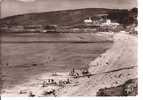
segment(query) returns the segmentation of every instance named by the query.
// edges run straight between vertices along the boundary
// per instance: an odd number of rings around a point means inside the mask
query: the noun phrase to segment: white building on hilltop
[[[91,18],[89,16],[89,18],[84,20],[84,23],[87,24],[92,24],[93,22]]]
[[[91,19],[91,17],[87,18],[83,21],[85,25],[96,26],[102,26],[100,27],[104,26],[107,27],[105,26],[110,27],[115,27],[119,26],[119,23],[115,22],[112,22],[111,19],[109,19],[107,18],[108,14],[98,14],[100,15],[96,16],[98,18],[95,18]]]
[[[101,26],[118,26],[119,24],[120,23],[111,22],[111,20],[110,19],[106,19],[106,22],[102,23]]]

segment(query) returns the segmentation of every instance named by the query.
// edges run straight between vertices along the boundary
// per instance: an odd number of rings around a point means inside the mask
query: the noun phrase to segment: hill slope
[[[96,8],[87,8],[85,9],[68,10],[58,11],[49,12],[37,13],[25,14],[21,15],[13,16],[1,19],[0,23],[2,24],[0,25],[74,25],[81,24],[85,18],[92,17],[94,17],[99,14],[109,14],[112,16],[109,16],[117,21],[122,22],[128,22],[126,21],[119,21],[122,20],[126,17],[124,16],[128,17],[128,10],[124,9],[121,10],[117,9],[112,9]],[[117,15],[119,14],[120,16]],[[116,15],[118,16],[115,16]]]

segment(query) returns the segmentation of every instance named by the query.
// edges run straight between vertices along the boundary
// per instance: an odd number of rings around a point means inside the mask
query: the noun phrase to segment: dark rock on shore
[[[107,88],[99,89],[98,93],[97,91],[97,96],[136,96],[138,93],[138,83],[137,79],[131,79],[127,81],[123,84],[119,86],[115,87]]]

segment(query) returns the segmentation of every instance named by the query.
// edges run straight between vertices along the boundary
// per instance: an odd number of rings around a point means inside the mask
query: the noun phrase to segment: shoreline
[[[59,96],[96,96],[99,89],[103,88],[107,88],[116,87],[123,84],[127,81],[131,79],[137,78],[137,63],[136,59],[137,55],[137,51],[135,51],[137,48],[137,37],[130,35],[127,33],[116,33],[114,36],[114,42],[113,46],[100,56],[98,57],[90,63],[89,71],[91,74],[95,74],[95,75],[88,79],[89,78],[81,78],[78,80],[79,86],[75,87],[67,87],[67,88],[62,90],[59,92]],[[124,49],[121,48],[123,45]],[[130,52],[128,51],[129,49],[130,51]],[[135,61],[135,62],[132,61],[136,60]],[[97,65],[98,62],[98,67]],[[108,61],[108,65],[107,63]],[[133,54],[134,53],[136,54]],[[83,91],[80,91],[81,90]]]
[[[114,69],[113,64],[114,66],[116,61],[117,63],[117,59],[121,58],[123,54],[122,54],[125,49],[126,49],[126,45],[123,43],[126,43],[128,39],[132,40],[132,39],[136,41],[136,38],[133,37],[125,33],[115,33],[114,37],[114,41],[113,46],[100,56],[98,57],[89,64],[90,65],[89,72],[93,74],[97,74],[96,75],[91,77],[92,78],[87,78],[71,79],[72,83],[73,82],[73,87],[72,85],[68,85],[63,88],[59,88],[55,87],[58,91],[57,95],[60,96],[87,96],[91,95],[92,96],[97,94],[94,91],[92,94],[92,90],[95,89],[96,91],[100,89],[101,88],[106,87],[117,86],[123,83],[127,80],[132,78],[136,78],[137,73],[133,71],[137,71],[136,69],[137,65],[134,66],[136,66],[135,68],[127,69],[123,70],[123,71],[116,72],[116,71],[112,73],[113,70],[116,70],[120,68],[118,67],[115,67]],[[14,91],[15,90],[22,88],[26,88],[30,89],[30,88],[27,87],[27,85],[29,85],[33,83],[35,87],[31,87],[31,89],[32,90],[34,91],[38,91],[42,88],[41,87],[38,86],[40,80],[38,81],[39,80],[28,79],[30,80],[29,83],[25,84],[22,85],[24,86],[15,87]],[[43,77],[49,78],[51,73],[47,73],[40,76],[36,76],[35,75],[36,79],[47,80]],[[121,72],[123,72],[122,79],[112,77],[113,80],[111,80],[111,76],[117,75],[117,77],[119,73],[119,76]],[[66,73],[62,73],[64,77],[67,77],[69,75]],[[108,63],[106,62],[111,63],[108,68],[106,68],[107,64]],[[127,76],[123,73],[126,73],[126,70],[128,74],[132,74],[130,75],[126,77]],[[46,90],[43,87],[42,90],[40,90],[40,92],[42,92]],[[104,82],[106,79],[105,76],[109,78],[107,78],[107,83]],[[120,50],[119,48],[122,47],[122,46],[125,48]],[[79,83],[78,84],[77,86],[74,86],[75,83]],[[19,95],[17,94],[12,94],[8,93],[8,94],[13,95]],[[125,69],[124,68],[125,66],[122,65],[122,67],[119,67]],[[97,75],[98,72],[102,73],[101,74]],[[116,80],[119,83],[115,84]],[[101,82],[100,82],[96,80],[101,80]],[[79,91],[82,89],[83,89],[83,91]],[[108,73],[108,71],[112,71],[110,72]],[[126,44],[129,45],[129,43]],[[94,85],[95,83],[96,85],[96,86]],[[135,52],[134,49],[133,51]],[[129,67],[131,66],[126,66]],[[105,77],[105,80],[102,79],[104,79]],[[88,89],[89,91],[86,90]],[[12,91],[14,92],[13,89]],[[105,73],[106,71],[107,73]],[[109,75],[110,77],[108,77]],[[116,49],[118,50],[115,50]],[[37,78],[38,77],[40,78]],[[88,92],[90,93],[87,93]],[[6,94],[7,96],[7,93]]]

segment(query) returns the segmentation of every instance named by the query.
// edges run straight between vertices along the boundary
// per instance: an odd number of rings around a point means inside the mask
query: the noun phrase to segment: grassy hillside
[[[90,17],[94,17],[99,14],[108,14],[112,15],[110,17],[118,21],[122,19],[122,17],[128,16],[128,10],[122,9],[124,10],[115,9],[111,9],[95,8],[87,8],[85,9],[68,10],[58,11],[50,12],[34,13],[29,14],[19,15],[8,17],[1,19],[0,23],[2,24],[0,25],[58,25],[60,26],[67,25],[65,26],[70,25],[75,25],[83,23],[83,20],[86,18]],[[124,14],[126,16],[120,16],[120,17],[118,16],[112,17],[113,14],[113,16],[117,13],[121,15],[120,13]],[[125,22],[127,21],[122,21]]]

